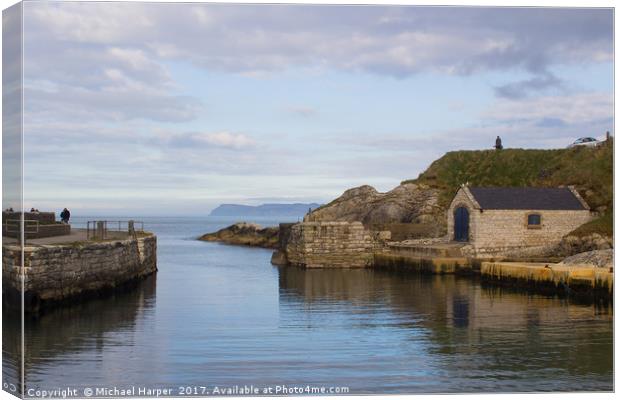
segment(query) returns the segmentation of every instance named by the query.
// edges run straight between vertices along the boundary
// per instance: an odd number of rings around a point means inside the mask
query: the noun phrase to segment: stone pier
[[[368,267],[372,265],[375,252],[379,246],[379,242],[385,233],[377,233],[366,230],[361,222],[302,222],[288,227],[287,235],[282,237],[281,244],[281,250],[287,263],[310,268],[334,267],[345,268]]]
[[[156,235],[144,233],[138,237],[127,237],[115,240],[75,242],[45,245],[27,245],[23,248],[24,254],[24,265],[22,270],[21,259],[21,249],[19,245],[5,244],[2,251],[3,293],[3,302],[11,308],[19,308],[21,300],[22,274],[24,279],[25,312],[36,312],[53,304],[60,303],[96,294],[100,292],[125,286],[157,271]]]

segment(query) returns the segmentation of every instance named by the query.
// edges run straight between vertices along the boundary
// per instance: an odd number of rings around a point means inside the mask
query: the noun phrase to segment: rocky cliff
[[[437,227],[439,229],[433,234],[441,234],[441,229],[445,223],[445,213],[443,208],[439,206],[438,201],[439,191],[427,185],[411,183],[406,183],[398,186],[389,192],[381,193],[372,187],[367,185],[347,190],[339,197],[328,204],[317,209],[306,217],[306,221],[344,221],[349,222],[360,221],[367,226],[375,226],[396,223],[414,223]]]

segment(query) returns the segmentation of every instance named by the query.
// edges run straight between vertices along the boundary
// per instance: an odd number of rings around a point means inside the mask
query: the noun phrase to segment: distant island
[[[263,216],[267,217],[271,216],[286,217],[302,217],[307,213],[309,209],[313,210],[321,206],[317,203],[294,203],[290,204],[274,203],[255,206],[232,204],[223,204],[212,210],[209,216],[225,216],[229,217],[246,216]]]

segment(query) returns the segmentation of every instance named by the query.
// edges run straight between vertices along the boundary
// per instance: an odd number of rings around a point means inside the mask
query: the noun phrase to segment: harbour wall
[[[482,262],[480,272],[483,279],[505,285],[544,289],[550,289],[576,295],[594,295],[605,297],[612,297],[614,276],[613,271],[609,269],[588,265],[570,265],[535,263],[507,262]]]
[[[122,287],[154,273],[157,269],[157,258],[156,254],[157,240],[155,234],[142,237],[111,241],[56,245],[24,246],[24,306],[26,312],[36,312],[51,305],[84,296],[88,296],[104,291]],[[3,303],[12,308],[18,308],[21,301],[21,247],[13,245],[5,245],[2,252],[3,274]]]
[[[285,262],[294,265],[310,268],[336,267],[343,268],[369,267],[373,264],[374,254],[383,248],[382,241],[389,239],[389,232],[375,232],[366,230],[361,222],[303,222],[290,226],[280,238],[280,248],[284,254]]]
[[[556,263],[493,261],[486,261],[474,258],[456,257],[440,257],[412,256],[392,252],[374,255],[373,268],[397,272],[436,275],[450,274],[479,276],[482,281],[496,285],[520,288],[530,291],[586,298],[612,299],[613,295],[614,272],[610,269],[587,264],[581,265],[565,265]]]
[[[433,257],[409,256],[392,252],[387,253],[374,254],[373,267],[375,268],[395,271],[400,272],[408,272],[428,274],[436,274],[440,275],[447,274],[460,274],[478,273],[480,270],[480,264],[477,260],[469,259],[462,257]]]
[[[550,291],[560,294],[571,294],[609,298],[613,297],[613,270],[587,265],[566,266],[553,263],[551,259],[546,263],[496,261],[464,256],[457,256],[450,253],[451,249],[435,248],[431,245],[428,249],[433,250],[439,254],[422,253],[418,248],[410,254],[399,250],[388,244],[389,233],[366,230],[360,222],[304,222],[284,227],[280,237],[280,249],[274,253],[272,260],[273,264],[301,266],[308,268],[353,268],[366,267],[408,273],[435,274],[455,274],[479,276],[485,281],[528,289]]]

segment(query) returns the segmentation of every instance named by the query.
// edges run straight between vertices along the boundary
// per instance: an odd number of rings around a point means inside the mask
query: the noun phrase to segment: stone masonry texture
[[[374,253],[378,246],[378,242],[370,231],[365,230],[361,222],[303,222],[291,226],[285,248],[287,260],[290,264],[302,266],[309,268],[338,267],[344,268],[367,267],[372,265]]]
[[[449,240],[454,239],[454,210],[458,207],[465,206],[469,212],[469,242],[473,247],[477,256],[488,255],[497,255],[523,248],[540,247],[558,244],[564,236],[583,224],[591,220],[592,216],[590,210],[481,210],[476,202],[464,189],[460,189],[453,200],[447,214]],[[527,224],[527,216],[532,213],[541,215],[541,226],[536,228],[530,228]]]
[[[39,303],[58,301],[99,290],[113,288],[153,273],[157,270],[156,243],[156,236],[152,235],[141,238],[75,245],[25,246],[24,251],[24,286],[26,299],[34,304],[26,304],[26,308],[37,308]],[[20,247],[4,245],[2,255],[4,289],[21,290],[20,268]]]

